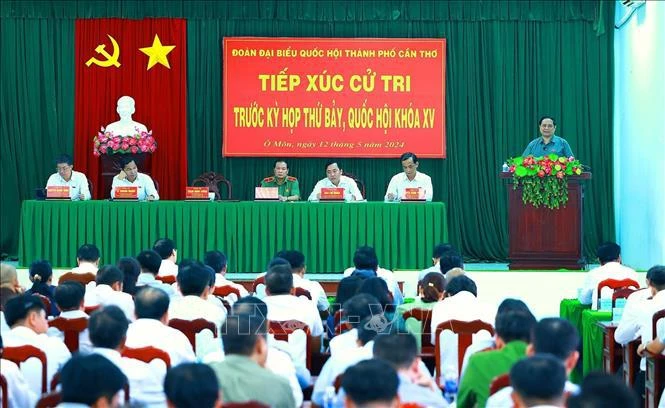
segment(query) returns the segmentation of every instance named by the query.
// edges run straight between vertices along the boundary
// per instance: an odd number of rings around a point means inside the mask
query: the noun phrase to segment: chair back
[[[58,317],[48,322],[49,327],[53,327],[65,333],[64,334],[64,340],[65,344],[72,354],[73,353],[79,350],[79,334],[88,328],[88,319],[84,317],[71,319]]]
[[[296,320],[274,321],[269,321],[268,333],[273,335],[276,340],[284,341],[288,342],[289,335],[301,329],[305,334],[306,338],[306,367],[311,370],[311,330],[306,323]]]
[[[508,373],[495,377],[491,382],[490,385],[490,392],[489,396],[494,394],[498,391],[506,387],[510,386],[510,378]]]
[[[265,287],[265,275],[264,275],[257,277],[254,281],[252,285],[252,291],[255,295],[257,291],[257,290],[260,285],[264,285]]]
[[[341,322],[335,326],[335,332],[334,330],[335,335],[339,335],[353,329],[353,327],[351,323],[347,321],[343,322]]]
[[[187,337],[193,348],[193,350],[196,350],[196,334],[206,329],[210,330],[213,334],[214,337],[217,337],[217,329],[214,323],[202,318],[193,320],[173,319],[169,320],[169,326],[182,332]]]
[[[52,315],[51,310],[51,303],[50,299],[46,296],[42,295],[38,293],[33,293],[32,295],[39,297],[43,304],[45,308],[46,313],[47,317]]]
[[[37,402],[35,406],[37,408],[50,408],[57,407],[62,401],[62,393],[59,391],[55,391],[47,394],[45,392]]]
[[[351,173],[345,172],[344,171],[343,175],[352,179],[355,181],[361,193],[363,198],[366,198],[366,192],[365,183],[355,175]]]
[[[456,334],[458,338],[458,377],[461,372],[465,351],[472,344],[473,334],[486,330],[490,335],[494,335],[494,329],[492,325],[481,320],[476,320],[469,322],[457,320],[449,320],[439,324],[436,328],[435,333],[435,355],[436,377],[437,384],[440,384],[440,378],[442,373],[441,368],[441,346],[440,335],[442,331],[449,330]]]
[[[203,186],[208,187],[210,192],[215,192],[215,200],[221,200],[221,193],[219,187],[219,183],[222,183],[226,186],[228,195],[228,199],[232,199],[232,187],[231,182],[222,175],[218,173],[214,172],[207,172],[200,175],[195,179],[193,181],[192,185],[202,184]]]
[[[238,289],[230,285],[226,285],[224,286],[216,286],[213,291],[213,295],[218,296],[225,297],[230,295],[231,294],[235,294],[239,300],[241,296],[240,292]]]
[[[311,293],[307,290],[303,288],[297,287],[295,287],[294,290],[294,295],[297,297],[304,296],[310,300],[312,300],[312,298]]]
[[[45,352],[38,348],[30,345],[22,345],[24,346],[8,347],[10,346],[4,347],[2,358],[14,362],[17,366],[31,358],[36,358],[42,363],[42,372],[41,376],[42,382],[42,393],[46,393],[48,384],[47,373],[47,358]]]
[[[165,276],[156,276],[155,279],[160,281],[165,284],[172,284],[176,282],[176,277],[173,275],[167,275]]]
[[[598,283],[597,288],[597,298],[600,299],[602,289],[606,287],[610,288],[614,290],[624,288],[633,287],[638,290],[640,286],[635,280],[626,278],[627,279],[616,280],[618,279],[606,279]]]
[[[269,408],[269,406],[256,401],[249,401],[245,402],[234,402],[224,403],[221,408]]]
[[[657,336],[658,331],[657,330],[657,324],[659,320],[665,318],[665,309],[661,309],[655,313],[654,314],[652,318],[652,337],[655,339]],[[649,339],[646,340],[650,341]]]
[[[167,370],[171,367],[171,363],[169,354],[166,351],[150,346],[146,347],[140,348],[133,348],[125,347],[121,354],[123,357],[136,359],[144,362],[149,363],[154,360],[157,359],[161,360],[165,363]]]
[[[8,408],[8,390],[7,381],[4,375],[0,374],[0,389],[2,392],[2,397],[3,395],[2,402],[2,408]]]
[[[96,304],[98,305],[89,306],[85,306],[84,308],[84,312],[89,315],[90,315],[95,311],[101,307],[101,304]]]
[[[613,292],[612,299],[612,306],[614,307],[616,303],[616,300],[620,299],[624,299],[627,298],[633,293],[640,290],[646,290],[646,288],[641,289],[625,288],[619,288]]]
[[[75,273],[70,271],[60,276],[58,282],[60,283],[68,281],[75,281],[80,283],[84,286],[91,282],[95,281],[96,275],[90,272],[86,273]]]
[[[408,310],[402,314],[403,318],[405,321],[409,318],[413,318],[421,322],[421,336],[422,354],[433,354],[435,346],[431,341],[431,318],[432,310],[417,308]]]

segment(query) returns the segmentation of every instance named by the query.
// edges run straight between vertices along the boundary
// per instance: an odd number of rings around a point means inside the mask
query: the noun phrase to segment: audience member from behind
[[[536,354],[545,354],[552,355],[562,363],[566,372],[567,378],[575,367],[579,358],[579,353],[577,349],[579,342],[579,335],[577,330],[571,323],[566,320],[558,318],[544,318],[534,326],[531,338],[531,343],[527,348],[527,356],[532,356]],[[503,408],[511,406],[511,399],[512,387],[505,387],[494,394],[488,399],[487,408]],[[575,384],[566,380],[564,389],[566,393],[575,394],[579,393],[579,387]]]
[[[141,268],[141,272],[138,277],[136,285],[137,287],[148,286],[158,288],[166,292],[169,296],[174,297],[175,292],[171,285],[166,284],[156,279],[162,263],[162,259],[156,251],[152,250],[145,250],[138,254],[136,258]]]
[[[77,267],[73,268],[72,272],[81,274],[90,273],[97,274],[100,258],[100,251],[95,245],[91,244],[85,244],[78,248],[77,253]]]
[[[33,285],[24,293],[35,295],[41,295],[47,297],[51,304],[51,309],[47,311],[47,316],[57,316],[59,313],[55,302],[54,295],[55,286],[51,284],[53,274],[51,264],[45,260],[39,260],[32,263],[29,268],[29,278]]]
[[[508,373],[513,364],[526,356],[527,346],[530,340],[531,331],[537,321],[530,312],[518,311],[511,311],[497,316],[495,324],[497,349],[479,353],[471,356],[467,369],[462,377],[456,402],[459,407],[476,406],[484,407],[489,396],[489,386],[495,377]]]
[[[120,369],[107,359],[99,355],[75,355],[64,366],[61,372],[61,385],[62,403],[57,407],[73,407],[78,406],[101,407],[121,407],[120,393],[127,382],[127,378]]]
[[[237,289],[240,293],[240,297],[244,297],[249,295],[248,291],[241,285],[226,279],[228,260],[225,254],[217,250],[205,252],[204,259],[204,264],[211,267],[215,272],[215,281],[214,286],[217,287],[230,286]]]
[[[153,250],[159,254],[162,260],[159,271],[158,276],[176,276],[178,272],[178,267],[176,263],[177,259],[177,249],[173,240],[167,238],[163,238],[157,240],[153,246]]]
[[[304,253],[296,250],[280,251],[276,256],[286,259],[289,262],[293,276],[293,284],[294,288],[301,288],[309,291],[313,301],[319,311],[323,312],[328,310],[330,306],[326,295],[320,283],[305,278],[306,268]]]
[[[122,257],[117,261],[117,266],[123,273],[124,278],[123,283],[123,292],[124,292],[133,296],[136,292],[136,283],[141,271],[141,267],[137,260],[131,257]]]
[[[517,362],[513,366],[510,371],[510,381],[513,388],[512,395],[512,400],[517,408],[540,407],[564,407],[564,386],[566,379],[566,372],[560,360],[549,354],[537,354]]]
[[[383,309],[379,301],[373,295],[365,293],[359,293],[348,300],[344,303],[342,321],[350,323],[352,329],[344,333],[339,334],[330,340],[329,344],[331,357],[357,347],[358,333],[358,327],[361,321],[369,317],[382,315]],[[353,278],[344,278],[348,280]]]
[[[346,370],[342,378],[342,387],[346,393],[345,400],[345,407],[350,408],[370,407],[373,408],[397,408],[399,404],[398,392],[399,380],[397,373],[389,364],[384,361],[374,359],[362,361]]]
[[[211,368],[215,371],[222,393],[225,402],[247,402],[253,400],[277,408],[291,408],[296,406],[292,392],[288,381],[265,368],[268,353],[267,334],[267,321],[258,315],[241,314],[227,317],[222,329],[222,341],[226,355],[224,361],[211,363]]]
[[[448,271],[452,270],[453,268],[457,268],[464,269],[463,259],[461,255],[456,251],[452,250],[443,254],[439,261],[440,270],[442,274],[447,275]]]
[[[191,343],[183,333],[167,325],[169,318],[168,313],[170,300],[168,295],[162,290],[151,287],[144,287],[138,290],[134,300],[135,304],[136,321],[128,327],[126,347],[139,348],[150,346],[160,348],[169,354],[172,367],[184,362],[190,362],[196,360]]]
[[[71,356],[70,352],[62,341],[44,335],[49,327],[43,303],[39,297],[32,295],[24,294],[11,299],[6,303],[4,312],[7,323],[12,329],[3,335],[5,347],[14,347],[28,345],[34,346],[45,352],[47,359],[47,379],[49,383],[53,376]],[[42,364],[36,360],[31,360],[24,363],[21,368],[30,387],[37,395],[41,395],[42,385]]]
[[[167,406],[170,408],[222,408],[222,395],[214,372],[208,365],[196,363],[184,363],[169,370],[164,381],[164,389],[167,399]]]
[[[586,273],[584,284],[579,290],[578,300],[585,305],[592,304],[594,311],[597,306],[598,297],[597,290],[598,284],[604,280],[609,279],[621,280],[626,279],[631,279],[637,281],[637,273],[632,269],[623,265],[620,253],[621,248],[618,244],[611,242],[605,242],[598,247],[596,253],[601,266],[597,267]]]
[[[443,299],[445,292],[445,277],[439,272],[429,272],[419,283],[418,288],[419,292],[417,297],[414,302],[403,304],[397,307],[396,313],[397,321],[397,326],[400,331],[407,331],[415,336],[418,349],[420,351],[422,346],[421,331],[421,321],[414,319],[403,320],[403,314],[408,311],[414,309],[432,310],[437,303]]]
[[[397,372],[399,379],[398,393],[401,404],[408,403],[413,403],[429,407],[444,407],[448,405],[442,395],[440,390],[429,374],[422,372],[415,336],[403,333],[397,333],[388,335],[379,336],[374,340],[373,352],[374,358],[385,361],[391,365]]]
[[[441,257],[448,253],[460,254],[452,245],[445,243],[447,244],[437,244],[434,248],[432,254],[432,266],[424,270],[419,273],[418,281],[421,282],[428,273],[433,272],[441,273],[440,261]]]
[[[398,282],[395,278],[393,272],[387,269],[380,267],[378,257],[374,248],[369,246],[361,246],[355,250],[353,261],[354,263],[354,268],[347,268],[343,273],[344,277],[352,275],[360,275],[367,278],[377,276],[385,280],[395,300],[396,305],[403,303],[403,295],[400,290]]]
[[[109,305],[115,305],[121,308],[125,314],[128,320],[134,320],[134,302],[131,295],[123,292],[123,288],[124,276],[122,271],[117,267],[113,265],[105,265],[97,272],[96,283],[96,287],[92,288],[89,287],[85,295],[85,307],[90,307],[100,305],[104,306]]]
[[[84,311],[84,302],[85,288],[81,283],[74,281],[61,282],[56,288],[55,293],[56,304],[60,311],[59,317],[65,319],[75,319],[84,318],[87,320],[89,316]],[[88,328],[79,333],[79,351],[86,352],[90,351],[92,347],[89,337]],[[47,331],[47,335],[64,342],[65,336],[63,332],[54,327],[49,327]]]
[[[617,376],[599,372],[593,372],[586,375],[581,385],[581,390],[579,394],[568,398],[567,403],[567,408],[638,408],[642,406],[639,402],[636,394]]]
[[[19,294],[24,292],[24,290],[21,286],[18,280],[16,268],[10,264],[4,263],[0,263],[0,288],[6,288],[15,293]]]
[[[106,358],[122,371],[129,381],[131,402],[141,406],[156,407],[164,407],[165,400],[162,383],[163,375],[159,375],[146,363],[135,359],[122,357],[121,352],[125,346],[128,322],[122,310],[116,306],[110,305],[97,310],[90,316],[89,327],[90,338],[93,346],[92,353],[100,355]]]
[[[2,395],[2,398],[7,400],[7,408],[13,408],[34,407],[39,395],[33,391],[27,383],[23,374],[18,366],[12,361],[1,358],[4,350],[2,336],[0,336],[0,373],[4,378],[7,384],[7,395]]]

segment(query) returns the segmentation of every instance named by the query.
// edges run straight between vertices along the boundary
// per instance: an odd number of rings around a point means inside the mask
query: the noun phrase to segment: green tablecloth
[[[299,249],[305,254],[308,272],[339,272],[352,265],[353,252],[359,245],[370,245],[376,248],[381,266],[396,269],[422,269],[431,256],[431,250],[435,244],[448,241],[446,207],[444,203],[386,203],[378,202],[356,203],[204,202],[163,201],[155,202],[113,202],[100,200],[83,202],[55,201],[24,201],[22,206],[19,242],[19,264],[26,265],[36,259],[49,259],[53,265],[64,267],[76,265],[76,249],[83,243],[95,243],[100,249],[103,263],[115,263],[120,256],[134,256],[154,243],[158,238],[167,237],[174,239],[177,246],[179,259],[192,258],[201,259],[205,251],[217,248],[229,255],[229,272],[263,272],[269,259],[281,249]]]
[[[590,305],[581,305],[577,299],[563,299],[560,304],[560,317],[569,321],[575,326],[580,334],[581,341],[583,345],[582,313],[585,310],[590,309]],[[572,382],[579,384],[584,376],[580,365],[578,365],[571,374],[570,378]],[[584,355],[583,350],[581,355]]]

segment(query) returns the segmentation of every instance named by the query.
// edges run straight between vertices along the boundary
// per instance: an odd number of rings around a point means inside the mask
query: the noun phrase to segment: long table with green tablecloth
[[[297,249],[305,253],[308,272],[339,272],[352,265],[353,252],[360,245],[375,246],[381,266],[394,269],[421,269],[430,258],[434,244],[448,241],[446,207],[444,203],[394,203],[372,202],[345,203],[273,202],[195,202],[173,201],[139,202],[84,201],[23,201],[21,213],[19,244],[19,265],[27,265],[35,259],[48,259],[54,266],[65,267],[76,265],[76,248],[85,243],[93,243],[100,248],[103,263],[115,263],[121,256],[134,256],[144,249],[149,249],[158,238],[167,237],[175,240],[179,259],[192,258],[201,259],[207,250],[220,249],[229,256],[229,272],[261,272],[277,251],[284,249]]]

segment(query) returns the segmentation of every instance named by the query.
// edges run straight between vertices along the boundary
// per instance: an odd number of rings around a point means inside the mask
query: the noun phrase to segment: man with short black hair
[[[88,180],[85,174],[73,170],[73,160],[71,156],[67,154],[62,154],[55,158],[56,168],[57,172],[51,175],[47,181],[46,188],[53,187],[69,187],[69,195],[72,200],[91,200],[91,194],[89,188]]]
[[[599,283],[607,279],[613,279],[617,280],[630,279],[637,281],[637,273],[632,269],[623,265],[620,253],[621,249],[619,245],[613,242],[603,242],[597,249],[596,253],[601,266],[593,269],[586,273],[584,284],[579,290],[578,300],[585,305],[591,304],[594,311],[598,306],[598,293],[597,288]],[[604,290],[610,290],[609,288]]]
[[[510,371],[510,381],[513,388],[512,395],[512,400],[517,408],[538,407],[564,407],[564,385],[566,381],[566,374],[565,369],[561,361],[549,354],[537,354],[515,363]]]
[[[243,285],[237,284],[227,279],[226,278],[228,260],[225,254],[217,250],[205,252],[204,259],[204,264],[211,267],[215,272],[215,280],[214,287],[230,286],[237,289],[242,297],[250,295]]]
[[[265,319],[258,315],[241,314],[227,317],[222,329],[222,341],[226,355],[224,361],[211,363],[211,368],[215,371],[225,402],[246,402],[252,400],[277,408],[291,408],[296,406],[291,389],[287,380],[273,373],[265,368],[268,353],[267,334],[267,324]]]
[[[89,287],[85,294],[84,303],[86,307],[101,305],[115,305],[121,308],[125,314],[128,320],[134,320],[134,302],[131,295],[123,292],[124,273],[114,265],[105,265],[97,272],[96,287]]]
[[[456,402],[459,407],[474,406],[484,407],[489,396],[489,387],[492,380],[496,377],[507,373],[515,362],[523,358],[526,354],[526,350],[530,340],[531,330],[537,322],[531,312],[523,311],[512,311],[497,315],[495,324],[497,349],[474,354],[469,360],[468,366],[460,382],[459,390]]]
[[[274,187],[278,188],[278,196],[280,201],[298,201],[300,197],[299,183],[296,177],[288,176],[288,167],[286,161],[281,159],[277,159],[274,164],[274,176],[267,177],[262,180],[260,186],[263,187]]]
[[[78,355],[72,357],[63,367],[61,373],[61,385],[62,403],[57,407],[74,407],[78,406],[101,407],[120,407],[119,393],[127,383],[127,379],[120,369],[102,355]]]
[[[164,291],[152,287],[146,286],[139,289],[135,297],[135,311],[137,320],[128,327],[126,347],[137,348],[152,346],[162,349],[168,353],[171,359],[171,365],[175,366],[183,362],[195,361],[195,356],[191,344],[183,333],[166,325],[169,319],[168,312],[170,300],[168,295]]]
[[[306,268],[304,253],[296,250],[279,251],[276,256],[286,259],[289,262],[293,276],[293,286],[301,288],[309,291],[313,302],[319,311],[323,312],[328,310],[330,306],[326,295],[320,283],[305,278]]]
[[[122,357],[121,352],[125,346],[127,336],[128,322],[121,309],[113,305],[108,305],[94,312],[90,317],[89,324],[90,338],[94,347],[92,353],[101,355],[120,368],[129,381],[131,401],[138,404],[144,404],[149,407],[156,407],[163,406],[165,402],[162,381],[164,373],[154,371],[149,364],[135,359]]]
[[[68,319],[74,319],[83,318],[88,319],[89,315],[84,312],[84,302],[85,288],[81,283],[74,281],[67,281],[59,284],[55,290],[55,298],[56,304],[60,312],[59,318]],[[88,328],[79,333],[79,351],[86,352],[93,348],[89,338]],[[47,331],[47,335],[64,342],[65,334],[55,327],[50,327]]]
[[[164,290],[170,297],[174,297],[177,295],[171,285],[166,284],[156,279],[159,272],[162,260],[159,254],[153,250],[144,250],[138,254],[136,258],[141,268],[141,272],[138,277],[136,284],[137,288],[143,286],[150,286]]]
[[[448,253],[453,253],[458,254],[458,251],[451,245],[446,243],[442,243],[436,245],[433,250],[432,255],[432,262],[433,266],[421,271],[419,274],[418,281],[422,281],[427,274],[431,272],[436,272],[441,273],[440,261],[441,257]]]
[[[413,153],[407,152],[401,155],[400,160],[404,171],[393,176],[388,185],[385,196],[385,201],[398,201],[404,197],[407,188],[418,188],[422,197],[427,201],[432,201],[433,193],[433,189],[431,179],[428,175],[417,171],[419,164],[417,156]]]
[[[566,403],[568,408],[637,408],[645,406],[639,403],[636,393],[629,388],[618,376],[600,372],[591,372],[584,377],[581,386],[581,392],[577,395],[569,397]]]
[[[352,329],[337,335],[330,340],[329,345],[331,357],[346,351],[357,347],[358,333],[358,327],[361,321],[368,317],[382,314],[383,310],[379,301],[372,295],[363,293],[355,295],[345,302],[342,306],[343,315],[342,320],[350,323]]]
[[[178,265],[176,264],[177,258],[177,249],[173,240],[167,238],[163,238],[157,240],[153,246],[153,250],[159,254],[162,260],[158,274],[158,276],[176,276],[178,272]]]
[[[354,179],[343,175],[343,171],[336,160],[331,160],[325,163],[326,177],[317,182],[308,198],[308,201],[318,201],[320,198],[322,188],[344,188],[344,201],[362,201],[364,199]]]
[[[214,372],[208,365],[196,363],[185,363],[168,370],[164,383],[164,388],[167,398],[167,404],[169,408],[222,408],[222,395]]]
[[[38,296],[24,294],[8,300],[4,308],[6,321],[11,330],[3,334],[4,347],[14,347],[28,345],[36,347],[45,352],[47,359],[47,383],[49,384],[54,375],[71,356],[70,352],[62,341],[44,335],[49,328],[44,305]],[[22,364],[21,368],[30,387],[38,396],[42,394],[42,364],[34,359]]]
[[[351,408],[371,407],[374,408],[397,408],[399,404],[398,390],[399,384],[399,379],[395,370],[387,363],[383,361],[375,359],[362,361],[346,370],[342,378],[342,387],[346,394],[345,401],[346,407]]]
[[[370,246],[361,246],[356,249],[353,259],[354,267],[348,268],[342,273],[344,277],[350,276],[354,274],[365,278],[378,277],[382,278],[386,283],[393,296],[395,305],[399,305],[403,303],[403,295],[399,287],[399,283],[395,278],[393,272],[379,266],[379,261],[375,249]]]
[[[411,334],[405,333],[395,333],[378,337],[374,340],[373,351],[374,358],[385,361],[391,365],[397,372],[399,379],[398,393],[400,400],[400,404],[411,403],[429,407],[444,407],[448,406],[439,389],[429,374],[422,371],[420,364],[421,360],[418,356],[418,349],[415,337]]]
[[[77,264],[78,266],[72,269],[72,273],[81,273],[79,274],[91,273],[96,274],[98,270],[100,257],[100,252],[98,248],[93,244],[85,244],[78,248],[77,253]]]

